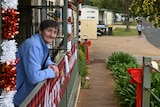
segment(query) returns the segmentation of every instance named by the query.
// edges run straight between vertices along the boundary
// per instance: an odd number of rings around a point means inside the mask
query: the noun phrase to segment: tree
[[[124,6],[124,10],[125,8],[124,12],[127,16],[126,17],[126,31],[129,31],[131,29],[129,28],[130,22],[129,20],[131,16],[129,9],[130,6],[133,0],[126,0],[123,4]]]
[[[92,0],[92,4],[95,6],[98,6],[100,8],[105,8],[109,10],[112,10],[116,12],[122,12],[123,10],[122,6],[123,8],[122,3],[125,1],[123,0]],[[115,5],[110,5],[113,4]]]
[[[82,0],[82,4],[85,5],[91,5],[91,0]]]
[[[92,0],[92,5],[95,6],[99,7],[100,8],[101,7],[100,3],[101,5],[101,0]]]
[[[100,8],[105,8],[109,10],[113,10],[114,12],[123,13],[125,16],[126,27],[126,31],[127,31],[131,30],[129,28],[129,23],[130,25],[129,21],[130,17],[130,13],[129,8],[133,0],[92,0],[92,3],[94,6],[98,6]]]
[[[148,20],[148,21],[153,22],[155,27],[159,27],[160,25],[160,10],[159,12],[160,8],[160,0],[133,0],[135,1],[131,4],[130,8],[130,12],[131,10],[132,15],[137,16],[142,16],[149,19]]]

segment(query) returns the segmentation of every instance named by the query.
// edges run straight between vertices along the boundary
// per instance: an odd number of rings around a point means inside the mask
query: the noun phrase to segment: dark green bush
[[[78,62],[79,66],[78,64],[79,72],[80,77],[81,75],[81,83],[82,89],[85,84],[85,78],[88,73],[88,68],[87,68],[85,56],[84,51],[84,46],[83,45],[79,45],[78,55],[79,57],[78,58]]]
[[[116,87],[115,90],[118,94],[120,98],[121,99],[120,104],[122,107],[135,107],[136,105],[136,85],[129,82],[130,78],[130,76],[127,71],[126,68],[140,68],[140,65],[138,65],[136,59],[132,56],[127,53],[120,52],[116,52],[109,56],[106,60],[107,67],[111,70],[111,72],[115,78]],[[160,74],[156,73],[154,73],[152,74],[151,83],[151,90],[159,99],[160,97]],[[150,100],[150,107],[160,107],[160,105],[156,99],[151,95]]]
[[[114,77],[115,77],[115,81],[116,85],[115,90],[119,96],[121,100],[120,103],[121,106],[126,107],[135,107],[136,105],[136,89],[135,91],[136,87],[135,84],[132,84],[128,81],[130,80],[130,76],[127,71],[126,69],[129,68],[135,68],[140,67],[137,63],[136,58],[135,58],[127,53],[119,52],[113,52],[115,53],[111,54],[106,61],[107,66],[111,71]]]
[[[151,79],[151,90],[159,99],[160,97],[160,74],[158,73],[153,73]],[[158,101],[151,95],[150,102],[150,107],[160,107],[160,105]]]
[[[118,63],[122,64],[126,64],[131,63],[136,64],[137,63],[136,58],[135,58],[129,54],[128,53],[120,52],[115,52],[111,54],[108,58],[107,63],[107,67],[109,68],[114,65]]]

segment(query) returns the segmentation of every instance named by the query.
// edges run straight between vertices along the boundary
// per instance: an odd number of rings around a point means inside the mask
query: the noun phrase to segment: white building
[[[106,9],[100,9],[96,7],[87,5],[83,5],[81,10],[82,12],[81,19],[84,20],[96,20],[97,22],[97,24],[104,25],[113,25],[114,23],[114,13],[113,12]]]
[[[99,9],[96,7],[85,5],[83,5],[81,10],[82,12],[81,19],[84,20],[96,20],[97,24],[99,24]]]

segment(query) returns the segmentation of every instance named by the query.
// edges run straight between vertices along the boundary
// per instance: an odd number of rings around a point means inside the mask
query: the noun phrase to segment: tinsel
[[[68,59],[70,59],[71,53],[71,40],[72,36],[71,38],[72,34],[71,36],[72,30],[72,1],[70,0],[68,0],[68,8],[67,13],[68,11],[67,16],[68,21],[67,28],[68,36],[67,49],[67,53]]]
[[[4,0],[0,3],[2,4],[2,8],[6,10],[9,9],[16,9],[17,11],[18,0]]]
[[[2,53],[0,58],[1,66],[0,81],[0,88],[4,89],[3,90],[0,97],[0,107],[14,107],[13,101],[13,97],[16,91],[15,90],[16,82],[15,84],[16,74],[16,67],[15,67],[18,61],[18,59],[16,59],[16,55],[15,54],[17,50],[16,44],[17,45],[16,41],[14,40],[15,36],[20,32],[18,31],[19,25],[19,20],[18,16],[19,12],[17,10],[18,0],[4,0],[1,2],[2,8],[2,12],[1,10],[2,16],[2,37],[1,35],[2,41],[1,45]]]
[[[2,53],[0,59],[0,61],[2,65],[2,72],[0,80],[0,84],[4,84],[0,87],[9,90],[9,89],[13,90],[15,88],[9,88],[11,87],[15,87],[15,79],[16,71],[15,67],[16,63],[16,54],[17,49],[16,45],[17,45],[16,41],[14,39],[16,35],[17,34],[19,33],[18,28],[18,23],[19,19],[18,16],[19,12],[17,12],[17,8],[18,0],[3,0],[1,4],[2,4],[2,41],[1,45]]]
[[[10,92],[3,91],[0,97],[0,107],[14,107],[13,100],[14,94],[17,92],[15,91],[8,91]]]
[[[10,64],[3,63],[2,66],[2,71],[0,75],[1,80],[0,84],[0,88],[5,88],[5,89],[7,92],[11,90],[14,90],[15,88],[16,83],[15,82],[16,73],[15,62],[11,62]]]
[[[17,44],[15,40],[4,40],[1,45],[2,50],[3,50],[1,55],[0,60],[1,63],[5,63],[9,64],[11,60],[12,61],[16,60],[16,55],[15,54],[17,50],[16,44],[17,46]]]
[[[79,13],[77,14],[79,15],[78,19],[79,23],[79,26],[78,31],[79,29],[78,38],[78,42],[80,45],[81,41],[81,36],[80,38],[81,34],[80,31],[81,33],[81,15],[82,13],[81,8],[82,4],[82,0],[77,0],[79,6],[78,7],[79,12],[78,10]]]
[[[20,32],[18,31],[19,25],[18,27],[19,23],[18,25],[19,18],[18,17],[19,12],[16,11],[18,10],[12,9],[6,9],[8,10],[2,9],[2,28],[3,32],[2,35],[2,39],[12,39],[16,37],[14,36]]]

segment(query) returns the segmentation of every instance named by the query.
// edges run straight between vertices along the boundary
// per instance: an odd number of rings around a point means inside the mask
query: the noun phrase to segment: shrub
[[[160,74],[158,73],[153,73],[151,79],[151,90],[159,99],[160,97]],[[152,96],[154,95],[151,95],[150,100],[150,107],[160,107],[160,105],[158,101]]]
[[[113,65],[120,64],[127,64],[131,63],[136,64],[137,63],[136,58],[135,58],[127,53],[121,52],[115,52],[111,54],[112,55],[108,57],[108,60],[106,60],[107,62],[106,61],[107,65],[108,69],[109,68],[113,66]]]
[[[116,85],[115,90],[119,96],[121,100],[120,102],[120,106],[121,105],[125,107],[135,107],[136,105],[136,91],[135,84],[132,84],[128,81],[130,80],[130,76],[126,70],[126,68],[136,68],[141,66],[137,64],[136,58],[135,58],[127,53],[119,52],[115,52],[108,57],[108,59],[106,59],[106,63],[108,68],[110,69],[112,73],[115,78],[115,81]]]
[[[78,64],[79,72],[80,77],[81,75],[81,87],[83,88],[85,84],[85,78],[88,73],[88,68],[87,68],[85,56],[84,51],[84,46],[83,45],[79,45],[78,55],[79,57],[78,58],[78,62],[79,66]]]

